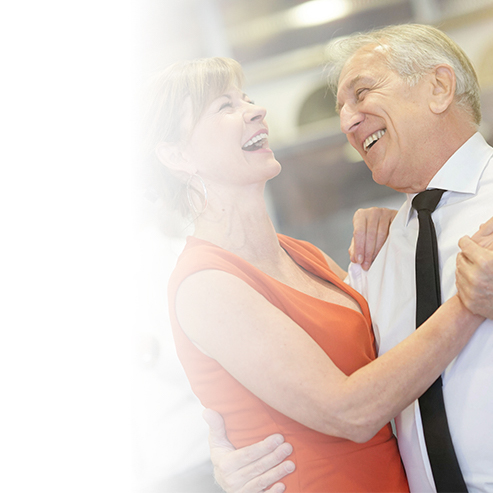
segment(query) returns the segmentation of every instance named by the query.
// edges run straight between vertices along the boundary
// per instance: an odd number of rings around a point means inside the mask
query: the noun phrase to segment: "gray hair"
[[[405,24],[387,27],[366,33],[358,33],[345,38],[335,40],[327,46],[327,80],[330,89],[336,94],[340,75],[345,64],[359,49],[369,45],[380,45],[384,50],[387,66],[402,77],[411,86],[415,85],[424,75],[440,64],[448,64],[454,70],[456,77],[456,90],[455,95],[457,104],[467,111],[478,126],[481,121],[480,96],[480,88],[476,73],[470,60],[460,47],[445,34],[441,31],[431,26],[416,24]]]

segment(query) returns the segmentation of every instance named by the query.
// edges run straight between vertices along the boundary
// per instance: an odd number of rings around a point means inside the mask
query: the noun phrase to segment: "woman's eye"
[[[231,108],[232,107],[232,103],[230,102],[226,102],[221,105],[219,110],[221,111],[222,110],[227,108]]]

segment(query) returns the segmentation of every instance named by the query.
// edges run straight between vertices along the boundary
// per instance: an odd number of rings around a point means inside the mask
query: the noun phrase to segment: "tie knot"
[[[422,210],[428,210],[430,213],[434,211],[438,204],[445,190],[439,189],[431,189],[433,190],[428,190],[418,193],[414,198],[412,202],[412,207],[418,211],[418,212]]]

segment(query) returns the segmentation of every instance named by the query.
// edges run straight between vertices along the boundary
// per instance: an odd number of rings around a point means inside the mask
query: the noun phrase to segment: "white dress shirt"
[[[483,323],[457,358],[450,364],[442,375],[444,398],[450,430],[455,449],[469,492],[493,492],[493,320],[488,320]],[[414,259],[418,228],[417,213],[410,207],[414,194],[409,194],[394,220],[386,243],[368,272],[363,271],[359,265],[350,265],[348,282],[363,294],[369,302],[379,353],[383,354],[400,342],[415,330],[415,267]],[[493,150],[477,132],[449,160],[433,178],[428,188],[439,188],[447,190],[433,215],[437,234],[443,302],[455,294],[455,264],[459,239],[465,235],[471,236],[481,224],[493,216]],[[396,418],[398,442],[412,493],[436,492],[426,450],[417,400]]]

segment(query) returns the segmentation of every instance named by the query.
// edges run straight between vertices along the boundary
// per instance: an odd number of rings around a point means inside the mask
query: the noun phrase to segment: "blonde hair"
[[[166,207],[176,209],[186,216],[190,213],[186,196],[186,183],[171,172],[156,156],[156,148],[160,143],[182,144],[186,142],[201,116],[213,100],[233,87],[242,88],[244,77],[240,64],[233,59],[217,57],[183,61],[175,63],[153,77],[145,91],[143,109],[143,122],[142,149],[144,165],[144,183],[147,190],[154,198],[163,198]],[[191,121],[183,121],[186,106],[191,109]]]
[[[327,51],[328,60],[327,67],[327,81],[332,91],[336,93],[340,74],[345,64],[359,49],[369,45],[377,45],[382,47],[388,68],[400,75],[411,86],[415,85],[424,75],[440,64],[449,64],[456,74],[456,90],[455,95],[457,104],[467,111],[478,126],[481,121],[480,96],[480,88],[476,73],[470,60],[459,46],[440,30],[430,26],[417,24],[404,24],[387,27],[366,33],[358,33],[348,37],[336,40],[329,44]]]

